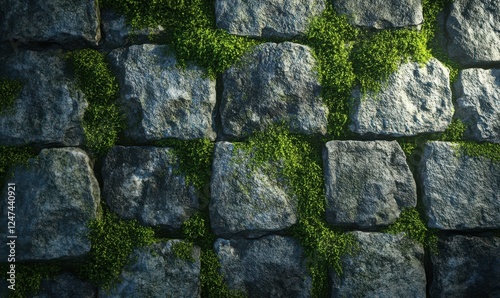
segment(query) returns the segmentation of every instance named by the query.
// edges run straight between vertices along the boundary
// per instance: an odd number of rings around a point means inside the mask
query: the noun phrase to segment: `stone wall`
[[[326,267],[323,295],[330,297],[500,297],[500,1],[454,0],[438,16],[438,40],[445,54],[460,68],[456,82],[450,81],[450,69],[436,57],[422,63],[403,60],[378,91],[365,92],[359,87],[353,87],[346,135],[334,139],[329,122],[332,106],[326,102],[315,51],[303,41],[312,18],[320,16],[331,5],[321,0],[296,1],[214,0],[215,26],[233,35],[251,37],[258,43],[237,62],[214,78],[194,62],[179,68],[177,56],[168,45],[155,42],[168,28],[133,29],[123,16],[110,9],[103,10],[92,0],[1,1],[0,7],[0,79],[23,82],[11,107],[0,107],[0,152],[29,145],[33,156],[24,164],[12,164],[3,176],[0,239],[10,241],[7,223],[15,212],[15,260],[27,268],[50,264],[63,268],[43,279],[37,297],[194,297],[205,296],[203,271],[205,249],[185,232],[186,221],[200,214],[207,216],[210,226],[209,245],[220,265],[218,271],[229,290],[250,297],[312,297],[318,280],[310,266],[315,257],[294,227],[304,225],[308,193],[301,194],[287,173],[299,173],[303,160],[290,166],[286,158],[259,160],[259,146],[271,151],[279,147],[281,142],[259,143],[251,136],[279,127],[299,139],[308,137],[308,144],[321,144],[317,162],[320,182],[316,189],[323,201],[318,221],[327,225],[327,235],[345,235],[353,249]],[[87,146],[85,116],[92,102],[82,88],[66,53],[89,48],[101,52],[120,89],[115,101],[123,115],[124,127],[112,148],[102,155]],[[121,219],[134,220],[156,231],[157,243],[135,248],[120,276],[120,280],[108,292],[78,273],[99,239],[89,238],[89,222],[100,220],[103,212],[115,212]],[[420,30],[425,21],[421,0],[376,1],[336,0],[332,7],[340,15],[346,15],[351,25],[364,30]],[[169,139],[188,141],[205,139],[211,150],[209,183],[196,183],[186,170],[196,156],[184,157]],[[176,246],[191,240],[187,258],[179,255]],[[446,137],[458,122],[465,131],[458,138]],[[15,183],[15,210],[9,203],[8,183]],[[421,226],[408,224],[407,214],[418,218],[417,209],[425,224]],[[1,245],[1,261],[5,266],[11,249]],[[19,288],[26,275],[18,269],[16,283]],[[9,281],[2,280],[0,293],[6,296]],[[276,150],[278,157],[296,155]],[[415,151],[408,150],[415,141]]]

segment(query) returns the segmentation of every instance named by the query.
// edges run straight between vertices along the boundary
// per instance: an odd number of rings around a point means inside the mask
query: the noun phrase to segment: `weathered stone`
[[[274,38],[284,38],[289,39],[305,34],[310,21],[314,17],[319,16],[325,8],[325,0],[271,0],[267,1],[251,0],[216,0],[215,7],[216,23],[218,28],[226,29],[231,34],[255,37]]]
[[[292,238],[272,235],[253,240],[228,240],[220,238],[215,242],[214,247],[221,265],[221,272],[230,289],[241,291],[248,297],[309,297],[312,286],[312,280],[308,273],[304,251],[298,241]]]
[[[456,96],[459,97],[457,101],[457,117],[467,124],[467,129],[465,135],[467,138],[479,141],[486,141],[500,143],[500,69],[492,69],[488,70],[478,69],[465,69],[460,72],[460,76],[456,86]]]
[[[498,25],[500,22],[500,1],[496,0],[457,0],[452,2],[450,15],[447,20],[446,27],[449,37],[448,52],[450,56],[463,66],[481,65],[495,62],[496,63],[500,62],[500,33]]]
[[[30,1],[2,0],[2,12],[3,17],[0,20],[0,41],[17,41],[23,43],[39,42],[42,43],[57,43],[65,47],[86,46],[96,45],[100,39],[101,35],[100,30],[100,20],[98,2],[91,0],[36,0]]]
[[[297,220],[297,202],[295,198],[287,195],[285,187],[279,182],[277,177],[272,177],[268,175],[261,169],[252,170],[250,166],[250,157],[231,143],[225,142],[218,142],[215,147],[211,186],[212,195],[209,208],[212,228],[215,234],[222,235],[241,233],[249,237],[260,236],[268,232],[282,230],[295,224]],[[279,166],[274,164],[268,166]]]
[[[126,297],[149,297],[153,298],[174,297],[185,297],[187,298],[200,297],[200,249],[197,247],[193,247],[191,255],[194,261],[180,259],[175,254],[175,244],[181,242],[178,240],[169,240],[168,242],[156,243],[144,248],[140,248],[135,250],[130,257],[133,263],[125,267],[120,276],[122,282],[108,292],[100,289],[99,294],[99,298]]]
[[[96,289],[89,283],[84,281],[69,273],[63,273],[54,277],[53,280],[42,280],[41,283],[39,292],[33,298],[51,298],[55,297],[62,298],[92,298],[96,297],[97,293]]]
[[[164,28],[161,25],[156,28],[138,29],[134,29],[129,25],[126,22],[125,16],[116,14],[114,11],[108,10],[103,10],[101,13],[101,19],[103,35],[103,46],[106,48],[115,48],[129,46],[133,44],[140,44],[149,43],[152,37],[160,35],[164,32]]]
[[[93,173],[89,158],[83,150],[71,148],[61,148],[57,149],[43,149],[38,156],[29,160],[27,167],[19,166],[14,169],[13,176],[7,182],[15,184],[15,203],[16,261],[63,259],[83,257],[90,251],[91,242],[87,237],[88,230],[87,223],[98,216],[97,210],[100,203],[100,192],[98,183]],[[8,204],[1,204],[0,209],[3,218],[7,218]],[[7,259],[7,245],[2,245],[0,250],[3,259]],[[4,184],[2,197],[7,198],[7,185]],[[2,228],[0,236],[5,239],[7,231]]]
[[[83,142],[83,132],[82,121],[87,103],[73,81],[69,79],[68,69],[64,61],[64,55],[62,51],[46,51],[42,52],[22,51],[7,57],[3,61],[0,57],[0,76],[21,81],[23,85],[22,91],[12,107],[4,111],[0,116],[0,145],[18,145],[31,144],[69,146],[80,146]]]
[[[453,236],[442,237],[438,242],[438,254],[431,254],[433,273],[433,280],[431,284],[430,291],[431,297],[500,297],[500,288],[499,284],[500,276],[500,238],[496,237],[477,237],[457,235]]]
[[[331,272],[332,286],[331,297],[426,297],[426,277],[423,262],[424,250],[421,245],[411,240],[402,233],[395,235],[379,233],[356,232],[352,232],[356,239],[358,248],[354,254],[342,257],[341,262],[343,273],[340,277],[335,272]]]
[[[167,53],[168,47],[159,45],[144,44],[113,50],[108,56],[111,64],[115,71],[121,87],[121,95],[118,102],[124,107],[128,124],[125,135],[135,141],[146,142],[166,138],[191,139],[204,138],[215,139],[214,124],[216,95],[215,81],[205,77],[203,69],[193,66],[189,66],[185,69],[181,69],[173,55]]]
[[[326,215],[327,221],[334,225],[344,225],[367,228],[391,224],[397,219],[404,208],[416,206],[416,186],[411,172],[406,162],[405,154],[396,141],[329,141],[326,145],[323,155],[324,163],[327,204]]]
[[[423,9],[421,0],[372,0],[368,1],[364,0],[338,0],[333,2],[335,8],[338,13],[348,15],[351,24],[358,26],[369,27],[377,29],[397,28],[402,27],[417,26],[423,23]]]
[[[160,226],[172,231],[179,231],[183,222],[196,212],[199,206],[199,197],[194,186],[187,184],[184,176],[178,172],[178,160],[171,148],[144,147],[124,147],[118,146],[112,148],[105,158],[102,172],[103,180],[103,196],[107,201],[109,208],[125,219],[136,219],[144,225],[155,226]]]
[[[423,200],[429,220],[427,225],[432,228],[457,230],[476,229],[500,228],[500,178],[500,164],[494,162],[485,157],[468,157],[460,152],[457,144],[442,142],[431,142],[426,145],[422,158],[420,170],[423,192]]]
[[[352,92],[355,99],[350,128],[353,132],[363,135],[374,135],[409,136],[421,133],[430,133],[444,131],[450,123],[453,115],[452,93],[449,84],[449,70],[433,57],[424,67],[420,67],[418,63],[409,63],[401,65],[399,69],[388,78],[388,84],[378,93],[369,93],[364,97],[357,88]]]
[[[223,133],[236,137],[243,137],[255,130],[263,128],[277,122],[285,122],[293,131],[306,134],[319,133],[326,134],[328,108],[322,102],[320,95],[320,87],[315,69],[315,61],[309,48],[305,46],[288,42],[278,44],[272,43],[265,43],[255,48],[253,52],[246,55],[240,64],[232,67],[223,74],[224,90],[222,95],[221,114],[223,129]]]

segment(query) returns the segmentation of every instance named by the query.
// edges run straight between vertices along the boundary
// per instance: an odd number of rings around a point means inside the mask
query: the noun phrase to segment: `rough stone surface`
[[[310,297],[312,282],[307,270],[306,259],[304,252],[297,240],[289,237],[271,235],[254,240],[228,240],[220,238],[215,242],[214,247],[221,264],[221,271],[230,289],[242,291],[248,297]]]
[[[500,175],[500,165],[484,157],[477,158],[465,156],[458,151],[457,145],[444,142],[431,142],[426,145],[422,158],[420,169],[423,193],[423,200],[429,220],[427,225],[432,228],[457,230],[476,229],[500,228]]]
[[[111,10],[103,10],[101,13],[101,17],[103,36],[103,46],[106,48],[115,48],[127,46],[134,44],[142,44],[150,42],[150,37],[159,35],[164,32],[164,28],[160,26],[156,28],[151,28],[138,30],[134,29],[129,25],[127,25],[125,17],[116,13]]]
[[[126,136],[138,142],[144,142],[157,140],[168,137],[182,139],[209,138],[215,140],[214,124],[216,95],[215,81],[204,77],[203,69],[193,66],[188,66],[184,70],[179,67],[173,55],[167,53],[168,47],[159,45],[144,44],[114,50],[109,55],[109,60],[116,73],[121,89],[120,103],[124,108],[127,117],[128,127],[125,132]]]
[[[488,70],[480,69],[466,69],[461,71],[459,79],[455,87],[457,99],[457,117],[463,121],[468,127],[465,136],[470,139],[478,141],[487,141],[496,143],[500,143],[500,69],[492,69]]]
[[[100,19],[97,1],[89,0],[35,0],[29,1],[3,0],[0,21],[0,41],[15,41],[23,43],[39,42],[48,43],[57,43],[65,47],[84,46],[96,45],[100,39],[101,35],[100,30]]]
[[[494,62],[500,62],[500,32],[498,24],[500,24],[500,0],[457,0],[452,2],[450,15],[447,20],[446,27],[449,37],[448,52],[450,56],[463,66],[482,65]]]
[[[215,9],[216,21],[217,27],[227,30],[231,34],[255,37],[274,38],[284,38],[288,39],[296,37],[300,35],[304,35],[311,19],[316,16],[319,16],[325,8],[325,0],[271,0],[267,1],[253,0],[216,0]]]
[[[100,289],[99,294],[99,298],[142,297],[160,298],[167,297],[181,297],[192,298],[200,297],[200,249],[193,246],[192,255],[195,261],[184,260],[175,256],[174,249],[175,243],[179,243],[179,240],[168,240],[170,241],[154,244],[144,248],[136,249],[130,257],[133,261],[133,264],[126,266],[120,276],[123,281],[108,293]]]
[[[335,9],[339,13],[348,15],[351,24],[359,26],[368,27],[379,29],[395,28],[413,26],[417,26],[423,23],[423,10],[421,0],[372,0],[368,1],[364,0],[339,0],[334,2]]]
[[[270,177],[261,168],[253,172],[249,165],[249,157],[231,143],[225,142],[218,142],[215,147],[211,186],[212,195],[209,208],[212,228],[215,234],[222,235],[241,233],[249,237],[259,236],[267,232],[281,230],[291,226],[297,222],[297,203],[296,199],[287,195],[286,190],[276,177]]]
[[[194,186],[186,184],[185,177],[178,172],[178,160],[171,148],[145,147],[124,147],[118,146],[111,149],[104,161],[102,173],[103,179],[103,196],[106,198],[109,208],[125,219],[136,219],[144,225],[155,226],[159,225],[172,231],[180,230],[182,223],[198,210],[199,204],[199,196]]]
[[[100,203],[100,192],[98,183],[93,173],[89,158],[83,150],[71,148],[60,148],[56,149],[43,149],[37,157],[30,159],[26,167],[19,166],[14,169],[13,177],[7,181],[15,183],[16,191],[15,209],[16,233],[16,261],[41,260],[61,259],[82,257],[90,251],[91,242],[87,237],[88,230],[87,225],[88,221],[96,218],[98,207]],[[1,204],[0,209],[3,218],[7,218],[7,204]],[[0,247],[1,255],[6,257],[7,245]],[[7,198],[7,185],[3,185],[2,197]],[[5,239],[7,231],[2,228],[0,236]]]
[[[320,97],[320,87],[317,75],[314,69],[315,61],[309,48],[305,46],[288,42],[278,44],[272,43],[266,43],[256,47],[254,51],[245,56],[240,64],[232,67],[223,74],[224,90],[222,96],[221,113],[223,132],[231,136],[238,137],[246,136],[254,130],[265,127],[273,123],[284,121],[293,131],[307,134],[316,133],[326,134],[328,108],[324,106]]]
[[[458,236],[450,236],[441,238],[438,242],[438,254],[431,255],[433,272],[433,279],[430,290],[431,297],[500,297],[500,285],[498,281],[500,280],[500,237],[477,237],[457,235]]]
[[[23,83],[23,88],[13,107],[7,109],[0,116],[0,145],[19,145],[30,144],[68,146],[80,146],[83,142],[83,133],[82,120],[87,104],[82,92],[77,89],[76,85],[71,79],[66,65],[64,61],[64,53],[60,51],[46,51],[42,52],[28,51],[20,51],[17,53],[0,59],[0,76],[18,80]]]
[[[416,206],[416,186],[411,172],[406,162],[405,154],[396,141],[331,141],[326,144],[324,151],[324,158],[325,180],[327,203],[326,215],[327,221],[334,225],[346,225],[367,228],[391,224],[397,219],[404,208]]]
[[[379,92],[375,94],[367,94],[364,98],[358,88],[353,93],[355,100],[350,128],[353,132],[363,135],[409,136],[421,133],[430,133],[444,131],[451,121],[453,114],[452,94],[449,84],[449,70],[433,57],[424,67],[419,67],[419,63],[409,63],[401,65],[397,72],[388,77],[388,84]]]
[[[62,298],[94,298],[97,294],[97,290],[89,283],[84,281],[69,273],[62,273],[62,274],[55,276],[53,280],[42,280],[41,283],[39,292],[33,298],[51,298],[55,297]]]
[[[343,273],[340,277],[335,273],[331,272],[332,286],[331,297],[426,297],[426,277],[423,262],[424,250],[422,246],[409,239],[402,233],[395,235],[379,233],[358,232],[351,232],[356,238],[359,248],[353,256],[347,255],[343,257],[341,261]]]

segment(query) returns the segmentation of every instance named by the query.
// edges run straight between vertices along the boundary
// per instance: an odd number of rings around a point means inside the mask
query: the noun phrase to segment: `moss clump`
[[[136,28],[156,27],[160,25],[165,28],[166,36],[161,37],[158,42],[167,43],[175,53],[180,64],[185,66],[188,61],[193,61],[206,69],[209,76],[214,77],[232,65],[251,47],[258,43],[248,38],[231,35],[222,29],[217,29],[215,24],[214,5],[213,0],[195,0],[187,1],[179,0],[175,1],[169,0],[128,0],[124,1],[116,0],[103,0],[102,5],[107,8],[111,8],[120,13],[124,14],[129,24]]]
[[[21,82],[17,80],[13,80],[6,78],[0,77],[0,115],[4,114],[7,110],[13,106],[15,101],[18,97],[21,91],[23,86]]]
[[[39,291],[42,279],[51,279],[61,271],[61,266],[54,263],[35,263],[31,264],[27,263],[15,263],[16,277],[15,291],[7,290],[8,294],[4,297],[15,298],[20,298],[31,297]],[[8,278],[6,273],[9,271],[10,264],[4,263],[0,265],[0,268],[4,280]],[[2,289],[0,292],[1,293],[6,289]]]
[[[471,157],[485,157],[497,163],[500,163],[500,144],[488,143],[478,143],[467,141],[468,142],[459,142],[459,149],[461,153]]]
[[[244,143],[236,144],[237,148],[243,149],[250,158],[250,166],[255,169],[259,167],[265,170],[268,175],[278,175],[284,179],[284,184],[288,187],[290,194],[298,198],[298,224],[293,227],[292,233],[302,244],[309,259],[309,267],[313,280],[313,289],[312,296],[317,297],[324,297],[328,291],[327,272],[329,268],[333,268],[340,274],[342,270],[340,262],[341,256],[352,251],[354,247],[354,237],[339,230],[330,229],[324,219],[325,215],[324,183],[321,162],[321,143],[315,138],[292,134],[282,126],[275,126],[264,131],[255,133]],[[267,166],[270,164],[282,164],[278,169]]]
[[[185,241],[180,241],[182,242],[177,242],[173,244],[173,252],[176,257],[180,259],[186,260],[192,262],[196,261],[195,260],[192,255],[193,245],[195,245],[191,242]]]
[[[372,31],[353,27],[347,22],[347,17],[338,15],[331,4],[327,4],[327,8],[319,18],[313,19],[308,29],[305,41],[314,51],[318,62],[318,71],[322,87],[322,96],[330,109],[329,132],[334,138],[344,138],[349,136],[347,124],[351,102],[351,90],[355,85],[359,85],[363,93],[379,90],[384,82],[401,64],[410,60],[425,63],[435,54],[442,58],[447,56],[439,50],[438,41],[434,38],[437,30],[436,16],[449,1],[445,0],[435,1],[428,0],[423,2],[425,23],[421,31],[405,29]],[[451,63],[447,63],[448,68],[455,65]],[[459,73],[452,69],[452,75]]]
[[[74,73],[79,87],[84,93],[89,105],[84,115],[83,123],[85,139],[85,145],[90,149],[99,155],[103,155],[114,145],[118,138],[118,135],[125,125],[124,118],[116,104],[116,100],[119,90],[116,79],[108,68],[103,55],[97,51],[90,49],[86,49],[69,53],[67,57],[74,70]]]
[[[401,212],[399,219],[394,223],[385,229],[385,232],[395,234],[399,233],[404,232],[412,239],[434,252],[437,251],[437,237],[434,232],[428,229],[425,224],[416,208],[407,208]]]
[[[135,220],[123,220],[113,213],[105,209],[102,219],[98,220],[94,220],[89,223],[89,238],[92,244],[88,259],[80,269],[80,274],[95,285],[107,290],[119,282],[119,276],[123,269],[129,262],[129,256],[135,248],[149,245],[155,242],[154,233],[153,229],[142,226]]]
[[[35,156],[34,150],[28,146],[16,147],[4,146],[0,146],[0,185],[3,185],[8,177],[8,172],[11,167],[19,164],[23,165],[27,165],[28,159]]]
[[[167,139],[166,139],[155,142],[157,146],[173,147],[175,154],[179,159],[179,170],[186,175],[187,183],[191,183],[196,187],[201,190],[210,183],[210,178],[212,161],[212,157],[214,145],[210,140],[206,139],[189,140]]]

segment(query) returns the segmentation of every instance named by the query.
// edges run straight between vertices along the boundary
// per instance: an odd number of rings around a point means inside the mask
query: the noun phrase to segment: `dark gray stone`
[[[353,93],[355,100],[353,111],[351,118],[352,122],[350,126],[351,131],[363,135],[406,136],[410,136],[422,133],[431,133],[444,131],[452,120],[453,112],[452,94],[449,84],[449,70],[436,59],[432,58],[423,68],[416,62],[403,64],[396,72],[389,76],[387,84],[377,94],[369,93],[363,96],[357,88]]]
[[[223,129],[223,133],[236,137],[243,137],[255,130],[264,128],[274,123],[285,122],[293,131],[305,134],[326,133],[328,109],[322,102],[317,74],[314,69],[315,61],[309,47],[288,42],[278,44],[272,43],[265,43],[258,46],[250,53],[246,55],[241,63],[232,67],[223,74],[224,90],[222,95],[221,114]]]
[[[416,185],[411,172],[406,162],[406,156],[396,141],[331,141],[326,144],[323,155],[324,162],[326,194],[327,199],[326,218],[328,222],[334,225],[345,225],[365,228],[369,228],[391,224],[398,218],[403,209],[416,206]]]
[[[325,8],[325,0],[270,0],[266,1],[252,0],[216,0],[215,5],[215,11],[217,27],[227,30],[231,34],[255,37],[274,38],[283,38],[290,39],[305,34],[310,21],[314,17],[319,16]]]
[[[451,57],[463,66],[469,66],[500,62],[500,32],[498,24],[500,23],[500,1],[496,0],[456,0],[452,2],[450,15],[447,20],[446,27],[449,38],[448,52]]]
[[[45,149],[36,157],[30,159],[26,167],[19,166],[14,169],[13,176],[7,181],[15,184],[16,196],[15,200],[16,244],[16,261],[43,260],[77,258],[85,256],[90,250],[91,244],[87,236],[88,230],[87,225],[89,221],[97,218],[100,201],[100,192],[98,183],[94,175],[89,158],[83,150],[71,148],[58,148],[56,149]],[[1,204],[0,209],[3,218],[7,218],[7,204]],[[2,245],[0,251],[3,259],[7,260],[7,245]],[[2,197],[7,198],[7,185],[3,185]],[[0,236],[6,240],[6,229],[2,229]]]
[[[500,179],[500,164],[492,161],[485,157],[469,157],[461,153],[458,144],[442,142],[431,142],[426,145],[422,158],[420,169],[423,193],[423,201],[429,221],[428,226],[432,228],[451,230],[484,229],[500,229]]]
[[[492,69],[488,70],[480,69],[466,69],[461,71],[459,79],[455,86],[457,101],[457,107],[456,116],[468,126],[465,135],[468,139],[472,139],[478,141],[484,141],[500,143],[500,69]]]
[[[91,284],[80,279],[72,274],[68,273],[63,273],[55,276],[53,280],[47,280],[45,279],[41,281],[40,289],[38,293],[33,298],[52,298],[56,297],[61,298],[93,298],[97,296],[97,291]]]
[[[199,196],[194,186],[187,184],[185,176],[179,173],[178,160],[173,150],[169,148],[145,147],[123,147],[119,146],[112,148],[105,158],[102,171],[103,181],[103,196],[112,210],[122,217],[128,219],[136,219],[144,225],[164,227],[171,231],[180,231],[183,222],[196,212],[199,207]]]
[[[291,226],[297,222],[297,199],[288,195],[284,185],[275,177],[271,177],[262,169],[253,170],[249,163],[250,159],[249,155],[238,149],[231,143],[225,142],[218,142],[215,147],[211,186],[212,195],[209,208],[212,228],[216,235],[227,235],[241,233],[248,237],[260,236],[268,232],[281,230]],[[273,164],[269,167],[278,167],[279,165]]]
[[[304,251],[298,241],[292,238],[272,235],[253,240],[228,240],[220,238],[215,242],[214,247],[221,265],[221,273],[230,289],[241,291],[248,297],[311,297],[312,280],[308,272]]]
[[[181,69],[173,55],[167,53],[168,47],[159,45],[144,44],[113,50],[109,55],[109,60],[117,76],[121,89],[121,94],[119,101],[126,113],[128,127],[125,131],[125,136],[137,142],[145,142],[168,138],[188,139],[207,138],[215,140],[216,135],[214,129],[215,106],[216,98],[215,81],[206,77],[203,70],[195,66],[187,66],[186,69]]]
[[[402,233],[396,235],[379,233],[352,232],[356,239],[358,248],[353,256],[349,255],[342,257],[341,262],[344,273],[340,276],[333,272],[331,273],[332,285],[331,297],[426,297],[426,277],[423,263],[424,251],[423,247],[407,237]]]
[[[74,82],[69,79],[70,75],[64,60],[64,53],[60,51],[49,51],[44,52],[22,51],[0,59],[0,76],[21,81],[23,88],[13,107],[6,109],[0,116],[0,145],[23,145],[28,144],[70,146],[80,146],[84,140],[82,122],[83,116],[88,104]]]
[[[171,297],[180,297],[193,298],[200,297],[200,249],[194,245],[192,252],[193,261],[181,259],[175,256],[174,249],[175,242],[179,244],[180,240],[170,240],[166,242],[156,243],[144,248],[139,248],[134,251],[130,257],[133,263],[125,267],[120,276],[122,282],[108,292],[100,289],[99,294],[99,298],[140,297],[156,298]]]
[[[164,33],[164,28],[160,26],[156,28],[139,29],[135,29],[126,23],[125,16],[116,14],[114,11],[108,10],[103,10],[101,13],[101,19],[103,35],[103,46],[106,48],[115,48],[129,46],[133,44],[140,44],[149,43],[152,37],[156,37]]]
[[[417,26],[423,23],[423,9],[421,0],[368,0],[337,0],[333,1],[335,9],[338,13],[348,15],[351,24],[358,26],[369,27],[377,29],[398,28],[402,27]]]
[[[57,43],[65,47],[76,47],[97,45],[101,37],[100,26],[100,17],[99,13],[98,2],[93,0],[33,0],[29,1],[3,0],[1,5],[2,9],[0,21],[0,41],[15,41],[23,43],[41,42],[46,43]]]
[[[500,297],[500,285],[498,281],[500,280],[500,238],[496,237],[477,237],[458,235],[454,236],[441,237],[438,242],[438,253],[431,255],[433,274],[433,278],[430,289],[431,297]]]

